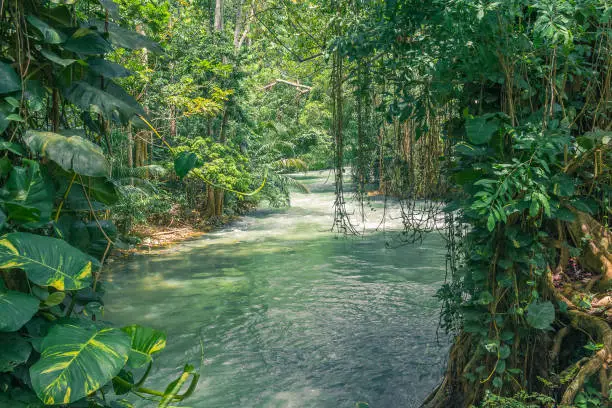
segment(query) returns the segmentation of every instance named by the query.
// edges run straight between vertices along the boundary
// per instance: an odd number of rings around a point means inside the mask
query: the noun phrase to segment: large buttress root
[[[577,394],[583,387],[587,379],[599,371],[601,379],[604,375],[607,380],[607,366],[610,361],[612,349],[612,330],[608,324],[603,320],[597,317],[575,310],[569,311],[572,327],[578,330],[583,331],[588,333],[605,346],[600,350],[583,365],[565,391],[562,398],[562,404],[571,405],[574,401]],[[602,386],[602,394],[608,394],[607,381]],[[604,371],[603,375],[601,372],[602,368]]]

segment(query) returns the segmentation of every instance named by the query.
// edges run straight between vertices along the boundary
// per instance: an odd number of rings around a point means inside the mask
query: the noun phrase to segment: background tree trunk
[[[215,31],[219,31],[217,32],[223,31],[223,0],[216,0],[215,7],[215,19],[214,23],[215,27]]]
[[[244,0],[239,0],[238,4],[237,5],[235,21],[234,36],[233,44],[235,49],[238,50],[239,48],[241,35],[242,25],[241,16],[242,18],[242,9],[244,2]]]

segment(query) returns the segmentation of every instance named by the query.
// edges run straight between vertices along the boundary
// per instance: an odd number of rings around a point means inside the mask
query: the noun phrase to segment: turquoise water
[[[201,368],[202,377],[195,393],[184,405],[198,408],[269,407],[354,407],[357,402],[368,402],[372,408],[393,407],[416,407],[441,379],[447,348],[445,338],[436,339],[439,306],[433,296],[443,280],[445,251],[443,239],[433,234],[420,246],[406,246],[394,249],[385,248],[399,222],[393,215],[393,205],[387,213],[386,232],[375,232],[384,211],[375,203],[364,227],[370,232],[363,238],[342,238],[330,232],[333,197],[333,178],[327,180],[327,173],[310,173],[299,178],[311,188],[311,194],[292,194],[292,207],[285,209],[261,209],[222,230],[172,248],[115,263],[107,277],[106,318],[117,324],[137,323],[165,330],[168,336],[167,348],[160,354],[147,386],[162,388],[179,374],[182,366],[189,361],[199,367],[203,346],[204,364]],[[155,406],[150,402],[141,402],[140,406]]]

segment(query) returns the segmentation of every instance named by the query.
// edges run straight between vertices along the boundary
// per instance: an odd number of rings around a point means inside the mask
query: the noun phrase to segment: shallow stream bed
[[[393,211],[388,211],[385,232],[375,231],[383,214],[381,203],[373,203],[374,211],[368,210],[367,233],[364,238],[343,238],[329,231],[332,223],[333,181],[326,173],[310,173],[298,177],[311,188],[311,194],[292,194],[292,207],[284,209],[261,209],[222,230],[174,247],[116,263],[107,275],[106,318],[119,325],[136,323],[167,331],[167,347],[158,357],[147,386],[162,388],[178,374],[185,363],[200,364],[203,346],[204,363],[200,383],[195,393],[184,405],[196,408],[280,407],[353,408],[360,400],[375,408],[416,407],[441,379],[447,348],[445,335],[436,336],[439,306],[433,295],[443,282],[445,249],[442,237],[432,234],[421,245],[387,248],[384,243],[392,240],[398,221],[393,219]],[[142,407],[153,406],[151,402],[139,402]]]

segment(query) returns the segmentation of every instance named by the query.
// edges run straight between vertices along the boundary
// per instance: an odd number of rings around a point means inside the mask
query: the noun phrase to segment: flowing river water
[[[292,206],[284,209],[262,208],[221,230],[171,248],[117,262],[107,275],[106,318],[118,325],[138,323],[167,332],[167,348],[156,357],[155,367],[146,386],[162,388],[176,377],[185,363],[202,364],[199,387],[184,405],[196,408],[280,407],[353,408],[359,402],[367,402],[371,408],[417,407],[442,377],[448,342],[443,334],[437,339],[439,304],[433,296],[444,280],[445,249],[442,237],[433,233],[420,245],[389,248],[385,245],[401,225],[393,216],[393,204],[385,213],[380,202],[368,206],[367,234],[362,238],[344,238],[331,232],[334,193],[333,180],[326,172],[312,172],[297,177],[310,188],[311,194],[292,193]],[[375,232],[383,213],[387,216],[385,231]],[[143,407],[154,406],[152,402],[143,401],[136,405]]]

